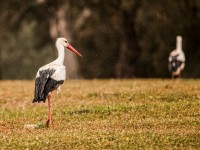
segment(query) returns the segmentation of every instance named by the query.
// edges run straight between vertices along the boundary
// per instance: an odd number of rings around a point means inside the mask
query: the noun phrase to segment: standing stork
[[[171,52],[169,56],[169,70],[172,74],[172,78],[176,78],[181,77],[181,73],[185,66],[185,55],[182,49],[182,38],[181,36],[177,36],[176,39],[176,49]]]
[[[58,58],[52,62],[43,66],[40,68],[39,69],[36,75],[35,84],[35,89],[33,103],[35,102],[39,102],[38,103],[42,101],[45,102],[47,98],[48,100],[48,118],[46,124],[47,127],[49,127],[49,123],[51,122],[53,128],[54,126],[51,111],[51,106],[50,102],[52,90],[53,91],[57,89],[59,93],[60,87],[63,84],[66,77],[66,72],[64,64],[63,66],[65,51],[65,47],[70,50],[76,54],[80,56],[82,56],[81,54],[68,43],[67,39],[63,38],[57,38],[56,43],[56,47],[58,51]]]

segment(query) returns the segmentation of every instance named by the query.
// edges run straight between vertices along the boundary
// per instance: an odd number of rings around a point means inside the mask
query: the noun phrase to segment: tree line
[[[140,77],[144,78],[151,77],[161,77],[163,78],[170,77],[168,70],[168,59],[169,53],[176,47],[176,36],[180,34],[183,38],[183,47],[186,57],[186,66],[183,73],[183,77],[193,78],[200,77],[200,71],[197,67],[200,63],[199,59],[200,57],[200,1],[196,0],[182,0],[184,1],[172,0],[163,1],[155,0],[150,1],[144,0],[87,0],[55,0],[29,0],[31,1],[20,0],[10,1],[2,0],[0,7],[0,79],[33,79],[38,68],[56,58],[57,54],[54,43],[56,38],[61,36],[66,37],[73,46],[83,54],[83,58],[79,59],[70,52],[67,52],[65,62],[68,74],[68,78],[131,78]]]

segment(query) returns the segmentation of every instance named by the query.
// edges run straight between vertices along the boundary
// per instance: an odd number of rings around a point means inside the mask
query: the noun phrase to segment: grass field
[[[200,80],[178,80],[174,81],[170,80],[152,79],[145,80],[139,79],[133,80],[67,80],[62,87],[61,92],[57,95],[55,91],[52,97],[52,107],[55,129],[44,127],[47,117],[47,103],[36,103],[32,104],[34,85],[34,81],[0,81],[0,149],[80,149],[145,149],[200,149]],[[25,129],[24,126],[28,124],[37,124],[40,126],[36,129]]]

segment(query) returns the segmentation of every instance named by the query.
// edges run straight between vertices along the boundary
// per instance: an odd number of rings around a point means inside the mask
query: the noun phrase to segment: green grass
[[[184,79],[180,80],[142,79],[136,79],[134,80],[72,80],[66,81],[62,87],[61,92],[57,95],[55,91],[52,96],[52,109],[55,128],[45,128],[44,124],[47,118],[47,103],[36,103],[32,104],[34,85],[34,81],[0,81],[0,149],[80,149],[171,149],[200,149],[200,80],[189,80]],[[25,129],[24,126],[28,124],[38,124],[38,129]]]

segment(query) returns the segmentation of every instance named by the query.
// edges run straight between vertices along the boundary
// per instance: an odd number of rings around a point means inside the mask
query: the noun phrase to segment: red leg
[[[48,96],[48,119],[46,123],[46,127],[49,128],[49,123],[51,122],[53,129],[54,127],[51,111],[51,102],[50,104],[51,93],[49,93]]]

